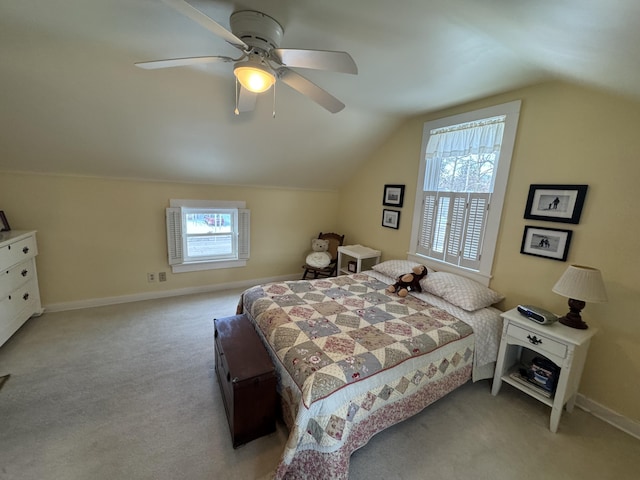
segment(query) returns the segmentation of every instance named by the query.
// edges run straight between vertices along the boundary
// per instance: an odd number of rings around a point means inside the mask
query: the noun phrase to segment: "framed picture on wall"
[[[543,220],[555,222],[578,224],[579,222],[585,199],[588,185],[548,185],[532,184],[530,188],[525,211],[524,218],[528,219]]]
[[[520,253],[562,261],[566,261],[572,234],[572,230],[567,230],[535,227],[531,226],[525,226]]]
[[[10,231],[11,229],[4,211],[0,211],[0,231]]]
[[[399,228],[400,211],[385,209],[383,209],[382,226],[395,229]]]
[[[383,204],[385,206],[391,206],[401,208],[403,204],[404,191],[405,187],[404,185],[385,185],[384,189]]]

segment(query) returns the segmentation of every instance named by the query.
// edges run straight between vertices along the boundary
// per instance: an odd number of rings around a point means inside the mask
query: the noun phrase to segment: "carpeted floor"
[[[0,372],[12,374],[0,393],[0,480],[137,480],[214,479],[249,480],[264,476],[276,466],[288,434],[281,424],[275,433],[233,450],[213,364],[213,318],[234,314],[240,291],[229,291],[46,314],[28,321],[0,350]],[[497,397],[490,396],[490,381],[466,384],[412,419],[379,434],[352,456],[350,479],[556,479],[635,479],[640,469],[640,441],[579,410],[563,415],[557,435],[548,431],[549,408],[505,385]]]

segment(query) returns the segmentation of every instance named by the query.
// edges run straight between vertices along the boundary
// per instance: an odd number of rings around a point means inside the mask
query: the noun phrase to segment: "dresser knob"
[[[26,300],[24,301],[28,300],[29,296],[29,293],[25,293],[22,298],[24,299],[22,300]]]
[[[25,246],[22,251],[23,251],[24,254],[27,254],[29,252],[29,248]]]
[[[535,345],[541,344],[542,342],[542,340],[537,338],[534,334],[533,338],[531,335],[528,335],[527,338],[529,341],[531,343]]]
[[[22,270],[21,274],[24,278],[25,277],[28,275],[28,270],[24,269],[25,270]]]

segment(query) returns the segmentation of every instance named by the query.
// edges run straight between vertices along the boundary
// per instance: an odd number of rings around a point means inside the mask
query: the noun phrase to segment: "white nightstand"
[[[343,274],[358,273],[362,272],[363,260],[368,260],[364,263],[369,267],[378,263],[381,256],[381,252],[361,245],[350,245],[348,246],[342,246],[338,247],[338,264],[337,262],[338,275]],[[356,267],[354,272],[348,269],[348,264],[343,265],[344,256],[354,259]]]
[[[557,322],[549,325],[541,325],[521,315],[515,308],[502,314],[504,320],[502,336],[496,366],[492,389],[492,394],[497,396],[503,381],[526,393],[551,407],[550,430],[555,433],[565,404],[567,411],[571,412],[575,404],[576,395],[591,339],[597,331],[596,329],[579,330],[568,327]],[[531,357],[532,353],[546,357],[561,368],[554,394],[549,397],[537,391],[535,387],[519,381],[509,376],[513,371],[517,370],[523,355]]]

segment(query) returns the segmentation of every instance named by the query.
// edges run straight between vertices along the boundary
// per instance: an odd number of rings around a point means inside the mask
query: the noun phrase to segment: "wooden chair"
[[[337,268],[338,247],[343,245],[344,235],[340,235],[336,233],[321,233],[318,235],[318,239],[329,240],[329,247],[328,251],[331,255],[332,259],[329,265],[323,268],[318,268],[307,264],[303,265],[304,273],[302,279],[306,279],[308,274],[312,274],[314,279],[321,277],[328,277],[335,276]]]

